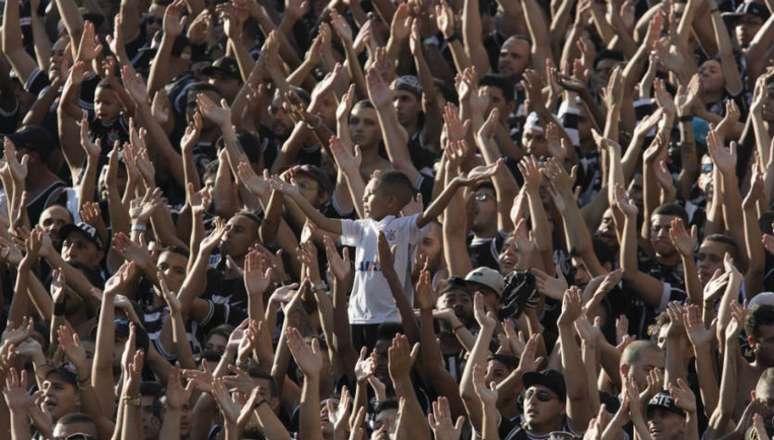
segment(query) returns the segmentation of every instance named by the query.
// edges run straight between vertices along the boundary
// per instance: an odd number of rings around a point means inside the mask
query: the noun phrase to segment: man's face
[[[75,434],[84,434],[91,437],[84,440],[97,440],[98,436],[98,432],[95,425],[92,423],[56,423],[53,430],[53,440],[64,440],[69,436]]]
[[[545,132],[541,127],[529,127],[524,130],[522,137],[522,143],[528,153],[537,159],[548,155],[548,144],[546,139]]]
[[[291,131],[294,126],[293,122],[288,114],[282,106],[283,99],[278,95],[280,94],[276,92],[269,106],[269,113],[271,117],[270,127],[272,132],[279,137],[283,138],[290,135]]]
[[[399,89],[395,90],[393,103],[397,113],[398,119],[401,125],[405,127],[411,126],[418,123],[419,114],[421,110],[421,104],[419,99],[414,93]],[[413,133],[409,133],[410,136]]]
[[[70,67],[71,54],[67,49],[68,38],[63,37],[58,39],[56,43],[52,46],[49,62],[50,62],[49,79],[60,78],[62,77],[61,73]]]
[[[721,65],[717,60],[707,60],[700,66],[699,70],[700,86],[702,92],[718,92],[723,90],[725,82]]]
[[[480,231],[497,226],[497,204],[496,195],[493,189],[486,187],[479,187],[472,195],[469,205],[472,218],[472,229],[475,231]]]
[[[372,353],[370,354],[374,360],[374,375],[385,383],[390,383],[385,381],[390,381],[388,366],[388,350],[391,345],[391,341],[386,339],[381,339],[376,342]]]
[[[672,216],[656,214],[651,217],[651,243],[657,254],[664,256],[670,256],[676,252],[669,235],[671,228],[671,221],[676,217]]]
[[[485,379],[485,383],[490,383],[493,381],[499,383],[505,379],[511,372],[513,370],[501,362],[494,360],[489,360],[487,364],[486,374]]]
[[[505,75],[513,75],[518,76],[522,74],[530,61],[530,47],[528,42],[522,39],[510,38],[501,47],[498,59],[498,72]]]
[[[716,269],[723,271],[723,262],[725,253],[731,250],[729,246],[723,243],[717,241],[704,239],[697,253],[697,267],[699,280],[703,288],[709,282]]]
[[[141,417],[144,437],[146,440],[150,440],[158,438],[158,435],[161,428],[161,418],[153,411],[155,398],[152,396],[141,396]]]
[[[163,19],[164,8],[159,4],[151,4],[146,17],[145,24],[146,28],[147,38],[153,37],[157,31],[161,30]]]
[[[548,388],[542,385],[535,385],[528,388],[525,392],[523,404],[524,419],[530,427],[544,426],[556,424],[561,417],[564,406],[564,402],[560,400],[558,395]]]
[[[429,225],[428,233],[421,239],[417,250],[422,253],[429,261],[432,268],[442,257],[442,233],[440,225],[434,222]]]
[[[86,237],[83,233],[77,232],[72,232],[62,241],[62,257],[69,263],[77,263],[82,265],[91,269],[97,269],[102,258],[102,252],[95,243]]]
[[[684,438],[685,422],[685,418],[682,416],[666,409],[660,408],[648,409],[648,428],[653,440],[675,440]]]
[[[217,334],[213,334],[207,339],[205,346],[205,351],[221,354],[225,352],[226,346],[228,341],[223,335]]]
[[[746,14],[740,18],[735,27],[735,34],[738,44],[743,47],[747,47],[751,42],[763,24],[764,20],[760,17],[750,14]]]
[[[765,413],[761,415],[769,431],[773,429],[774,409],[774,385],[764,380],[760,380],[755,389],[754,394],[754,399],[761,403]]]
[[[175,252],[167,251],[163,251],[159,257],[156,264],[158,270],[159,270],[164,274],[167,285],[171,292],[177,292],[181,287],[186,275],[186,270],[188,262],[188,258]]]
[[[762,368],[766,368],[774,366],[774,325],[760,325],[757,330],[758,335],[755,337],[748,337],[751,346],[753,347],[756,359],[756,363]]]
[[[489,98],[489,106],[487,110],[487,116],[491,111],[492,109],[497,108],[500,113],[500,119],[502,123],[507,120],[508,116],[512,111],[512,102],[513,97],[507,100],[501,88],[488,85],[484,85],[480,87],[481,92]]]
[[[469,322],[473,317],[473,311],[471,295],[467,291],[459,289],[449,290],[439,297],[437,304],[438,310],[448,309],[452,309],[454,312],[457,318],[464,322]]]
[[[375,109],[361,105],[355,107],[351,112],[349,121],[352,140],[354,144],[363,147],[373,147],[377,146],[381,139],[381,133]]]
[[[519,248],[517,240],[513,237],[509,237],[505,242],[498,258],[498,261],[502,272],[505,273],[521,268],[525,268],[526,264],[526,256],[523,251]]]
[[[228,222],[226,226],[226,231],[221,239],[220,248],[221,252],[225,255],[229,255],[234,258],[238,258],[244,256],[252,245],[258,240],[258,225],[251,219],[243,215],[234,215]]]
[[[79,393],[75,386],[61,378],[57,373],[51,373],[43,384],[43,403],[55,421],[67,414],[78,411],[80,407]]]
[[[72,223],[71,215],[67,209],[60,205],[53,205],[42,212],[39,222],[49,236],[56,247],[61,246],[61,241],[59,233],[60,229],[65,225]]]
[[[637,383],[642,390],[646,387],[648,374],[655,368],[662,369],[664,368],[664,353],[660,350],[654,349],[650,349],[644,351],[634,363],[630,366],[633,370],[633,373]]]
[[[617,247],[618,243],[615,226],[613,211],[609,208],[605,210],[599,226],[595,234],[599,238],[603,240],[608,245]]]

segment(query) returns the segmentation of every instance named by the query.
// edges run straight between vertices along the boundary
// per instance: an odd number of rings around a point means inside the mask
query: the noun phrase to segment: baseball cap
[[[529,372],[524,374],[522,380],[525,390],[535,385],[540,385],[545,387],[557,394],[562,402],[566,397],[566,385],[562,373],[553,369],[547,369],[540,372]]]
[[[393,85],[394,90],[403,90],[412,93],[418,97],[422,95],[422,88],[420,83],[417,77],[413,75],[404,75],[399,77],[394,80]]]
[[[676,404],[674,400],[669,393],[665,391],[661,391],[654,396],[648,403],[647,408],[648,412],[654,409],[661,408],[675,413],[683,416],[685,415],[684,411],[679,407]]]
[[[74,366],[71,364],[66,363],[58,366],[49,371],[46,378],[51,375],[56,375],[64,381],[72,385],[77,388],[79,382],[77,373]]]
[[[55,144],[54,138],[48,130],[40,126],[34,125],[26,125],[15,132],[6,135],[14,144],[18,150],[25,150],[31,152],[36,152],[42,155],[46,155],[53,151]]]
[[[539,133],[544,133],[544,128],[541,124],[538,114],[534,112],[530,112],[525,121],[524,130],[527,131],[533,131]]]
[[[769,305],[774,306],[774,292],[768,291],[759,293],[749,300],[747,304],[747,309],[750,310],[753,306],[760,305]]]
[[[241,79],[241,74],[236,59],[228,56],[224,56],[215,60],[210,66],[205,67],[202,71],[203,74],[209,77],[219,74],[230,79]]]
[[[63,226],[60,230],[60,239],[65,240],[70,234],[74,232],[78,232],[82,234],[95,244],[98,248],[103,249],[103,245],[102,241],[97,233],[96,229],[92,226],[84,222],[80,222],[76,224],[70,224]]]
[[[448,278],[441,289],[438,295],[442,295],[448,292],[453,291],[463,291],[467,293],[466,284],[465,280],[462,278],[457,276]]]
[[[331,194],[333,190],[333,184],[327,173],[317,166],[306,164],[295,167],[296,172],[306,175],[316,181],[319,185],[322,190],[327,192]]]
[[[466,275],[465,280],[465,284],[470,287],[472,283],[475,286],[484,286],[494,291],[499,296],[501,295],[504,287],[504,280],[501,274],[497,271],[491,268],[482,266],[473,270]]]
[[[734,12],[730,13],[724,13],[723,17],[731,20],[735,20],[745,15],[751,15],[759,17],[763,20],[767,20],[770,15],[768,8],[762,4],[755,2],[744,2],[738,6]]]

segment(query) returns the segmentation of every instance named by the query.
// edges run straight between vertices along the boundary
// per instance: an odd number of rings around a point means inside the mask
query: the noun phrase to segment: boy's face
[[[318,208],[321,203],[321,191],[318,182],[309,176],[303,173],[297,173],[294,177],[295,182],[302,196],[311,204]]]
[[[381,139],[381,134],[375,109],[364,106],[356,106],[352,111],[350,117],[350,125],[351,135],[353,143],[361,147],[373,147],[377,145]]]
[[[650,241],[656,253],[662,256],[668,256],[674,254],[676,251],[670,237],[669,233],[671,229],[671,221],[676,217],[674,216],[657,214],[651,217],[651,234]]]
[[[75,386],[69,382],[63,379],[58,374],[53,373],[43,382],[43,398],[44,405],[55,421],[65,415],[73,412],[77,412],[80,406],[79,393]]]
[[[379,178],[373,177],[366,186],[364,193],[363,205],[365,214],[367,218],[372,218],[378,220],[386,216],[388,196],[386,195],[381,187]]]
[[[469,206],[473,218],[472,222],[473,230],[480,230],[491,228],[494,224],[496,227],[497,217],[497,203],[495,193],[493,189],[486,187],[480,187],[473,194]]]
[[[500,113],[500,121],[503,122],[507,121],[508,116],[513,110],[513,102],[508,100],[504,94],[502,89],[498,87],[488,85],[480,86],[481,91],[489,98],[489,107],[487,110],[487,116],[491,111],[492,109],[497,108]]]
[[[53,205],[42,212],[39,222],[49,236],[56,247],[62,246],[59,234],[60,229],[65,225],[72,223],[72,218],[68,210],[60,205]]]
[[[95,108],[95,114],[97,119],[106,122],[112,122],[117,118],[121,110],[121,106],[116,93],[112,90],[104,87],[97,87],[95,94],[94,102]]]
[[[763,24],[764,20],[760,17],[750,14],[746,14],[740,18],[735,27],[735,33],[737,41],[741,47],[747,47],[760,29]]]
[[[719,62],[715,60],[708,60],[703,63],[699,69],[700,89],[703,92],[718,92],[723,90],[725,82],[721,66]]]

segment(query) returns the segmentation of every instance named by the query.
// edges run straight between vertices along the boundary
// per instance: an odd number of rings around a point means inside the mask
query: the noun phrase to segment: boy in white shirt
[[[275,179],[271,185],[293,200],[310,220],[320,228],[339,237],[341,244],[356,247],[355,260],[355,275],[352,293],[349,301],[348,314],[352,330],[353,342],[356,350],[365,345],[371,348],[375,342],[376,328],[383,322],[400,322],[400,316],[386,279],[382,274],[377,260],[379,231],[383,231],[390,247],[394,249],[394,266],[405,292],[412,292],[410,281],[410,248],[417,244],[422,236],[424,226],[441,214],[457,190],[491,176],[498,167],[493,166],[486,173],[478,173],[474,178],[456,177],[449,184],[424,212],[405,217],[398,217],[400,211],[412,198],[415,191],[410,179],[400,171],[374,172],[365,190],[363,198],[364,212],[367,218],[358,220],[338,219],[325,217],[300,194],[295,186]]]

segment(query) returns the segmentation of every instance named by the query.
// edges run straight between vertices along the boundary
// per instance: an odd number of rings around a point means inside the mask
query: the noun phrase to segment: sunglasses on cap
[[[551,401],[554,397],[552,395],[549,391],[540,389],[531,388],[526,391],[525,396],[526,399],[530,399],[534,395],[539,401],[543,402],[547,402]]]
[[[83,433],[75,433],[65,436],[63,436],[53,437],[53,440],[97,440],[97,438],[93,436]]]
[[[701,173],[703,174],[707,173],[711,173],[713,169],[713,164],[711,163],[705,163],[701,165]]]

